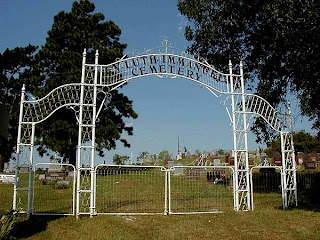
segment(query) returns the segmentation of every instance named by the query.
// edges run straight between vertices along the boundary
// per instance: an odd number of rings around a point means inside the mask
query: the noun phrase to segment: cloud
[[[179,11],[177,15],[178,21],[178,30],[179,32],[183,32],[185,28],[188,24],[188,19],[183,15],[182,15]]]
[[[125,127],[133,127],[133,123],[131,122],[127,122],[126,124],[125,122]]]

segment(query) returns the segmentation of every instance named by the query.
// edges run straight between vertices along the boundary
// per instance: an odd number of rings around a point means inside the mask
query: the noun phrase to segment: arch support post
[[[293,137],[291,132],[281,132],[281,149],[282,157],[283,179],[283,208],[285,209],[291,206],[297,206],[297,188],[296,171],[295,154],[294,150]]]
[[[27,217],[29,218],[33,210],[32,201],[32,184],[33,162],[33,156],[35,133],[35,123],[25,121],[24,116],[25,89],[25,85],[23,85],[21,93],[19,120],[17,142],[16,159],[15,176],[13,196],[13,202],[12,206],[14,211],[23,213],[27,213]]]
[[[95,174],[94,170],[95,162],[95,138],[96,116],[97,81],[98,75],[98,50],[95,55],[95,66],[86,66],[86,49],[83,53],[82,71],[81,82],[79,112],[79,119],[78,123],[79,125],[76,170],[77,168],[77,185],[76,208],[76,213],[77,217],[82,214],[93,216],[95,213]]]
[[[246,112],[246,97],[244,89],[244,85],[243,66],[241,61],[240,66],[240,79],[234,76],[232,72],[232,64],[229,60],[229,67],[231,91],[232,119],[233,136],[233,140],[234,146],[233,145],[234,167],[235,168],[234,175],[234,209],[237,211],[247,211],[251,209],[250,196],[249,175],[248,152],[248,145],[247,143],[248,139],[247,134],[248,128]]]

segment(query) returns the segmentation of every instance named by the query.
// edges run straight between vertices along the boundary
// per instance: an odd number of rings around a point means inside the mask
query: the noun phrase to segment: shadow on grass
[[[320,205],[314,205],[316,204],[311,205],[307,205],[299,204],[297,208],[302,210],[306,210],[316,212],[320,212]]]
[[[31,216],[28,220],[20,221],[17,222],[14,226],[12,230],[10,235],[14,238],[20,239],[21,238],[26,238],[46,230],[47,227],[49,222],[63,217],[65,216]]]
[[[298,174],[297,184],[298,194],[298,209],[301,209],[308,210],[316,212],[320,212],[320,173],[316,172],[318,173],[310,173],[299,176]]]

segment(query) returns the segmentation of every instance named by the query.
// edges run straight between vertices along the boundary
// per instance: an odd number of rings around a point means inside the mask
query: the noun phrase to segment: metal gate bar
[[[210,213],[216,213],[228,210],[233,209],[234,201],[233,197],[234,195],[234,170],[232,167],[224,166],[175,166],[170,169],[168,182],[169,192],[169,214],[187,214]]]
[[[95,170],[95,183],[96,181],[95,191],[96,195],[95,200],[95,213],[98,214],[123,215],[128,215],[132,214],[137,215],[160,214],[167,214],[167,205],[166,201],[167,197],[167,172],[164,167],[156,166],[144,166],[122,165],[104,165],[98,165]]]

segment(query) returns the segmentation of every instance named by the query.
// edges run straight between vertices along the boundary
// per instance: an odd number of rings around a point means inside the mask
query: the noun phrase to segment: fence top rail
[[[173,166],[168,170],[174,170],[176,168],[186,168],[201,169],[231,169],[234,173],[234,167],[230,166]]]
[[[157,166],[145,165],[147,166],[141,165],[123,165],[107,164],[100,164],[95,167],[95,171],[97,171],[98,168],[103,167],[110,167],[127,168],[157,168],[161,170],[161,171],[165,171],[166,169],[165,167],[161,166]]]
[[[45,165],[58,166],[68,166],[72,167],[75,172],[75,166],[71,164],[67,163],[37,163],[36,165],[35,163],[33,170],[35,171],[37,166],[41,165]]]

